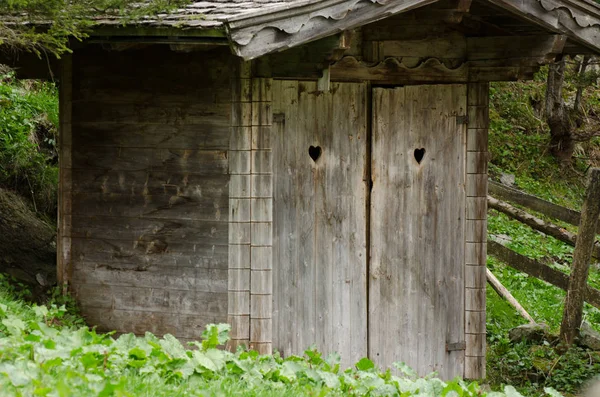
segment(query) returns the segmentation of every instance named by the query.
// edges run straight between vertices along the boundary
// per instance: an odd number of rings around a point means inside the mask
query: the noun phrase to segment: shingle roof
[[[162,14],[152,18],[148,18],[140,21],[136,21],[136,24],[158,27],[174,27],[207,29],[212,28],[218,28],[223,26],[223,22],[234,17],[254,14],[257,12],[268,12],[271,8],[297,2],[299,0],[255,0],[251,1],[245,0],[212,0],[208,1],[197,1],[168,14]],[[97,19],[97,23],[101,26],[122,24],[122,19],[118,16],[104,16]]]

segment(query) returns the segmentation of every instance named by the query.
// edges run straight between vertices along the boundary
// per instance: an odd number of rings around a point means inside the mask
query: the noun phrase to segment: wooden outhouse
[[[212,0],[195,3],[177,13],[123,27],[118,19],[103,18],[85,42],[73,44],[73,55],[63,57],[54,72],[60,80],[61,110],[58,275],[74,294],[91,326],[122,332],[172,334],[183,340],[199,338],[206,323],[230,322],[232,348],[242,343],[265,353],[300,354],[313,343],[323,352],[339,351],[345,366],[367,355],[383,367],[402,360],[422,374],[437,370],[441,377],[485,377],[485,300],[488,91],[490,81],[529,79],[539,67],[563,55],[596,52],[600,49],[600,7],[585,0],[359,0],[245,1]],[[22,58],[23,71],[36,69]]]

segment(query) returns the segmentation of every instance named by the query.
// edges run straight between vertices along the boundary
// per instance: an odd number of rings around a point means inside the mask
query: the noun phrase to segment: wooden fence
[[[548,228],[542,230],[537,226],[541,220],[523,210],[511,211],[501,210],[504,205],[511,206],[506,203],[502,203],[502,200],[516,204],[554,219],[578,226],[581,216],[580,212],[560,206],[510,187],[505,186],[490,180],[488,202],[491,208],[497,209],[511,217],[571,245],[575,245],[576,235],[571,235],[558,226],[547,222],[543,222]],[[564,290],[568,290],[569,276],[562,272],[535,260],[531,259],[512,250],[495,241],[488,239],[487,245],[489,254],[497,258],[506,264],[520,271],[544,281]],[[600,291],[587,285],[584,297],[586,302],[600,309]],[[595,247],[593,256],[600,257],[599,248]],[[557,235],[562,230],[570,239]],[[600,226],[596,232],[600,233]]]

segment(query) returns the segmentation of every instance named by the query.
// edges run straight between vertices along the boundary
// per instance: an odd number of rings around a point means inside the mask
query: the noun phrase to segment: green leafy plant
[[[315,348],[308,348],[302,357],[294,356],[283,358],[278,354],[263,355],[240,348],[234,353],[219,348],[228,340],[229,324],[208,324],[203,334],[203,341],[191,343],[192,349],[186,348],[174,337],[169,335],[159,338],[150,333],[140,337],[128,333],[115,339],[111,334],[103,334],[71,322],[64,322],[67,310],[65,306],[29,306],[14,297],[4,278],[0,278],[0,388],[3,396],[227,396],[233,395],[254,396],[448,396],[488,396],[492,397],[521,396],[513,387],[506,387],[505,392],[484,393],[476,383],[457,379],[445,382],[432,375],[420,379],[406,364],[398,363],[393,370],[382,371],[369,359],[363,358],[354,367],[343,370],[340,366],[340,357],[337,353],[325,357]]]

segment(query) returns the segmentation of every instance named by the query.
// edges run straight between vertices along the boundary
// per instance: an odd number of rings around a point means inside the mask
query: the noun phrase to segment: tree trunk
[[[30,210],[22,199],[13,193],[0,188],[0,272],[10,274],[18,280],[29,285],[34,288],[34,292],[39,292],[48,288],[56,283],[56,246],[55,242],[56,234],[55,227],[39,219],[34,212]]]
[[[569,285],[563,313],[563,319],[561,324],[560,337],[561,341],[568,346],[572,345],[575,339],[579,334],[579,329],[582,322],[584,298],[587,286],[587,281],[589,270],[589,265],[596,237],[596,229],[600,212],[600,168],[594,168],[590,170],[589,181],[585,200],[583,206],[576,247],[575,247],[571,272],[569,280]]]
[[[562,163],[566,163],[570,162],[575,147],[568,113],[562,95],[566,64],[565,59],[563,58],[558,61],[549,65],[547,84],[545,114],[550,130],[551,137],[550,144],[551,153]]]

